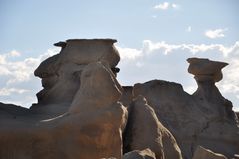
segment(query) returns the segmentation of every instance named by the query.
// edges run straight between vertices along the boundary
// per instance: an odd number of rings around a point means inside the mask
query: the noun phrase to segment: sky
[[[51,45],[56,42],[76,38],[110,38],[117,39],[116,46],[121,56],[121,60],[118,66],[121,70],[118,76],[119,82],[123,85],[133,85],[140,82],[141,83],[154,79],[158,79],[176,82],[182,84],[185,91],[191,94],[196,90],[197,86],[193,76],[187,72],[188,64],[186,59],[192,57],[208,58],[214,60],[228,62],[229,65],[223,69],[223,79],[216,84],[224,97],[232,101],[234,106],[233,109],[239,111],[239,9],[239,0],[175,0],[166,1],[156,0],[123,0],[119,1],[109,0],[91,1],[93,0],[26,0],[0,0],[0,102],[12,103],[26,107],[30,107],[31,103],[36,103],[37,101],[35,94],[42,89],[40,79],[34,76],[33,72],[40,62],[49,57],[59,52],[59,49]]]

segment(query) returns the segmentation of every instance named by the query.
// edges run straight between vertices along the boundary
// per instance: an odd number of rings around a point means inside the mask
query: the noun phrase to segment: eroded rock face
[[[239,136],[238,119],[232,109],[232,103],[222,96],[215,84],[222,79],[221,69],[227,65],[226,63],[196,58],[187,59],[190,65],[188,71],[195,76],[198,86],[197,90],[192,96],[185,92],[180,84],[159,80],[155,80],[132,86],[121,86],[116,79],[116,75],[119,70],[116,66],[119,61],[119,55],[113,44],[117,41],[110,39],[73,39],[57,43],[54,45],[62,48],[60,53],[44,60],[35,71],[35,75],[41,78],[43,89],[37,94],[38,102],[28,109],[17,106],[0,103],[0,158],[9,159],[69,159],[82,158],[86,159],[115,158],[120,159],[125,152],[124,158],[136,158],[179,159],[191,159],[199,144],[210,150],[231,157],[239,151]]]
[[[81,77],[81,81],[83,84],[75,95],[70,108],[69,112],[76,113],[88,111],[95,111],[100,108],[103,108],[109,106],[119,100],[121,96],[122,92],[122,88],[119,84],[111,70],[109,70],[107,64],[105,64],[106,66],[102,65],[102,63],[92,63],[88,65],[87,65],[83,71]]]
[[[226,159],[228,158],[224,156],[224,155],[212,152],[213,151],[204,148],[200,146],[198,146],[194,154],[193,159]]]
[[[129,107],[133,99],[133,93],[132,95],[133,91],[133,86],[124,86],[122,87],[123,89],[122,94],[120,100],[124,106]]]
[[[154,151],[153,153],[148,147],[147,149],[139,151],[140,150],[137,150],[131,151],[125,154],[124,153],[123,159],[156,159],[155,155]]]
[[[184,158],[188,159],[192,158],[193,153],[197,146],[197,145],[201,145],[212,150],[223,154],[227,156],[231,157],[239,150],[239,134],[238,121],[233,111],[231,102],[224,98],[214,84],[216,82],[211,79],[206,79],[203,83],[199,83],[198,90],[192,95],[190,95],[185,92],[180,84],[165,81],[155,80],[140,84],[135,84],[133,92],[134,96],[143,95],[147,100],[149,104],[155,111],[158,118],[162,123],[175,137],[182,151]],[[194,74],[196,72],[202,74],[203,70],[198,71],[198,72],[193,69]],[[190,67],[194,67],[191,62]]]
[[[70,107],[70,111],[62,115],[52,119],[40,120],[33,116],[22,116],[20,118],[4,121],[8,124],[1,123],[0,130],[0,158],[11,159],[43,159],[41,158],[50,159],[73,158],[96,159],[107,157],[111,157],[122,158],[122,132],[125,126],[127,118],[127,110],[118,102],[121,92],[120,84],[116,83],[115,77],[108,67],[99,62],[90,64],[83,70],[81,78],[81,88],[75,98],[80,98],[81,102],[74,102]],[[106,95],[113,94],[110,96],[102,96],[95,93],[98,89],[102,95]],[[81,98],[81,94],[87,94],[89,98]],[[99,80],[101,81],[101,86],[96,82]],[[82,110],[83,106],[85,106],[84,110]]]
[[[68,106],[72,101],[74,96],[80,86],[80,75],[85,66],[93,62],[101,61],[101,62],[105,61],[114,72],[116,74],[120,69],[115,68],[118,63],[120,59],[119,54],[113,44],[117,41],[116,40],[110,39],[71,39],[64,42],[59,42],[54,45],[62,48],[59,54],[53,56],[42,62],[39,67],[35,70],[34,74],[42,79],[42,85],[44,89],[37,94],[38,100],[38,104],[33,106],[32,110],[41,105],[49,105],[49,106],[60,103],[66,103]]]
[[[221,69],[228,65],[228,64],[223,62],[213,61],[207,59],[195,58],[190,58],[186,60],[190,63],[189,64],[188,72],[194,75],[194,77],[198,85],[198,87],[196,91],[193,95],[194,96],[198,99],[209,102],[214,109],[215,109],[214,113],[218,112],[217,116],[221,116],[228,119],[232,121],[235,121],[236,117],[235,113],[232,110],[232,103],[228,100],[223,97],[218,89],[215,85],[215,82],[219,82],[222,78],[222,74]]]
[[[181,153],[181,151],[178,146],[175,139],[174,138],[170,132],[159,122],[157,117],[153,109],[148,105],[146,99],[142,96],[140,95],[134,99],[133,103],[131,103],[129,110],[129,118],[124,139],[124,147],[126,152],[134,150],[143,150],[147,148],[149,148],[156,154],[156,158],[159,159],[169,159],[173,158],[176,159],[180,159],[182,158]]]

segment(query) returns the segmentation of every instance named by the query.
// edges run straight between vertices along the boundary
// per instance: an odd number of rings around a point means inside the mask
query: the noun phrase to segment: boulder
[[[125,154],[124,153],[123,159],[156,159],[155,154],[156,153],[152,152],[149,148],[145,149],[140,151],[138,150],[131,151]]]
[[[203,148],[202,146],[198,146],[194,154],[193,159],[226,159],[228,158],[224,156],[224,155],[212,152],[211,150]]]
[[[157,159],[168,159],[172,158],[177,159],[181,159],[181,152],[176,142],[176,141],[172,135],[158,120],[156,115],[154,111],[147,103],[146,99],[142,96],[138,96],[133,102],[130,106],[129,113],[129,117],[124,138],[124,148],[125,152],[131,151],[134,150],[143,150],[146,148],[150,148],[155,154]]]

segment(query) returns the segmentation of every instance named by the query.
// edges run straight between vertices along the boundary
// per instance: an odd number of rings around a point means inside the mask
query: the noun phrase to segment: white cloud
[[[195,56],[197,57],[208,58],[213,60],[224,61],[229,63],[229,65],[223,69],[223,80],[216,84],[224,96],[233,102],[234,106],[238,106],[234,109],[239,109],[239,99],[237,97],[239,93],[239,40],[234,44],[230,46],[226,46],[221,44],[170,44],[163,41],[157,42],[153,42],[150,40],[144,40],[143,44],[141,49],[132,49],[137,51],[139,56],[134,56],[134,58],[127,56],[127,50],[130,50],[129,48],[125,49],[121,48],[124,52],[124,57],[121,61],[119,66],[121,70],[118,76],[120,82],[124,85],[131,85],[138,82],[145,82],[149,80],[155,79],[162,79],[171,81],[175,81],[181,83],[187,92],[191,94],[195,91],[197,86],[193,78],[194,77],[187,72],[188,63],[186,61],[187,58]]]
[[[159,4],[154,6],[155,9],[166,10],[168,9],[170,4],[168,3],[170,2],[165,2],[161,4]]]
[[[120,56],[122,60],[125,59],[134,59],[138,57],[142,56],[142,51],[140,50],[128,48],[124,48],[117,46],[116,47],[118,50],[120,54]]]
[[[154,18],[157,18],[157,15],[153,15],[150,17]]]
[[[2,66],[0,66],[0,76],[3,75],[10,75],[11,73],[6,67]]]
[[[20,52],[16,51],[17,50],[13,50],[8,54],[12,57],[17,57],[21,56]]]
[[[16,60],[17,57],[21,56],[21,54],[15,50],[12,51],[8,53],[0,55],[0,75],[8,75],[8,79],[7,84],[9,84],[19,82],[29,81],[33,74],[34,69],[40,64],[40,62],[48,57],[53,55],[53,54],[58,52],[58,49],[48,49],[47,52],[35,58],[32,58],[32,57],[21,60]],[[10,58],[10,57],[14,57],[15,59],[13,62]]]
[[[232,47],[227,47],[221,44],[208,44],[210,45],[202,44],[169,44],[164,41],[159,42],[155,43],[149,40],[144,40],[143,42],[143,46],[142,51],[138,50],[138,52],[144,52],[140,54],[147,54],[156,51],[156,50],[165,54],[167,54],[173,51],[178,50],[183,50],[188,51],[194,54],[198,53],[199,52],[206,52],[212,50],[216,50],[222,53],[223,53],[224,56],[227,56],[233,50],[235,46],[239,45],[239,42],[236,42],[235,45],[231,46]],[[123,53],[126,54],[126,52]]]
[[[179,44],[169,44],[164,41],[157,42],[155,43],[149,40],[144,40],[143,43],[143,53],[147,54],[153,52],[157,50],[158,51],[162,53],[167,54],[173,51],[181,50],[183,51],[187,51],[193,54],[211,51],[217,51],[221,53],[226,57],[229,55],[227,54],[235,54],[239,49],[239,41],[238,41],[233,45],[228,47],[221,44],[183,44],[185,43]],[[138,51],[140,51],[139,49]]]
[[[226,29],[222,29],[208,30],[205,32],[205,36],[212,39],[225,37],[225,36],[224,32],[227,31],[227,27]]]
[[[21,57],[21,53],[15,50],[8,52],[9,53],[0,54],[0,86],[1,84],[0,91],[0,101],[3,102],[8,102],[16,104],[23,104],[24,106],[28,105],[29,106],[32,102],[36,101],[35,95],[37,91],[39,91],[41,85],[37,78],[36,77],[35,78],[33,73],[34,71],[40,63],[42,61],[48,57],[49,57],[59,52],[59,48],[53,48],[55,49],[50,49],[41,55],[37,57],[31,57],[23,59]],[[38,90],[35,89],[37,88]]]
[[[171,6],[173,7],[171,8],[178,9],[180,8],[178,4],[173,3]]]
[[[192,27],[190,26],[188,26],[186,30],[187,32],[191,32],[192,31]]]
[[[179,9],[179,5],[174,3],[170,4],[172,3],[166,2],[164,2],[160,4],[154,6],[154,9],[161,10],[166,10],[171,8],[174,9]]]
[[[144,63],[142,62],[136,62],[136,66],[140,68],[144,66]]]
[[[29,91],[29,90],[24,89],[12,88],[1,88],[0,91],[0,96],[8,96],[12,94],[13,93],[22,94]]]

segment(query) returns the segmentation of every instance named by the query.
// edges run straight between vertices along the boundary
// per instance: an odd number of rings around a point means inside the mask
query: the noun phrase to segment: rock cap
[[[212,61],[208,59],[204,58],[197,58],[193,57],[195,58],[188,58],[187,60],[189,64],[188,71],[190,73],[194,75],[196,80],[214,80],[214,82],[217,82],[221,80],[222,78],[222,74],[221,69],[228,65],[228,63],[216,61]]]

